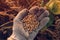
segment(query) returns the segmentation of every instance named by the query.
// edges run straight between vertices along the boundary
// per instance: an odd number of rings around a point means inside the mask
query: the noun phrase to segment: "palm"
[[[15,32],[17,32],[18,34],[22,34],[24,37],[26,37],[28,40],[33,40],[34,38],[36,36],[39,30],[41,30],[48,22],[49,21],[48,15],[49,16],[49,12],[45,9],[44,8],[40,8],[36,6],[36,7],[32,7],[30,10],[25,9],[21,11],[15,18],[14,20],[13,30],[15,30]],[[32,31],[30,34],[28,33],[29,32],[24,30],[24,28],[23,28],[24,26],[23,26],[23,23],[22,20],[24,17],[28,15],[28,13],[34,13],[35,15],[37,15],[37,19],[39,22],[40,24],[39,27],[36,30]],[[19,26],[21,26],[19,27]],[[15,30],[16,29],[16,30]],[[20,32],[19,32],[20,31]]]

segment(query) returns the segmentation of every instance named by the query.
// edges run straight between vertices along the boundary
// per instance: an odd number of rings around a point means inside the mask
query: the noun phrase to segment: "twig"
[[[35,1],[27,8],[29,9],[36,3],[38,2],[36,1]]]
[[[9,21],[9,22],[2,24],[0,27],[1,28],[6,25],[13,22],[14,21]]]
[[[25,1],[29,4],[27,5],[30,5],[30,2],[27,0]]]
[[[56,34],[56,33],[50,30],[46,29],[46,31],[52,35],[54,37],[58,36]]]

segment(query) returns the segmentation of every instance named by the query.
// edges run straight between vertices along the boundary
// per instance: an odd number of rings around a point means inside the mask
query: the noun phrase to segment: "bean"
[[[27,15],[26,18],[25,16],[23,20],[22,20],[24,25],[24,29],[28,31],[30,33],[38,27],[39,23],[38,19],[37,21],[37,16],[33,14],[31,14]]]

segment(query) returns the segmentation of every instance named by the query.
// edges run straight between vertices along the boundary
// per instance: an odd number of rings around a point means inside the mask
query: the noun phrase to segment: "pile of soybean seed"
[[[22,23],[23,21],[25,31],[28,31],[30,33],[38,27],[39,23],[38,19],[37,21],[37,16],[33,14],[31,14],[27,15],[27,16],[23,18]]]

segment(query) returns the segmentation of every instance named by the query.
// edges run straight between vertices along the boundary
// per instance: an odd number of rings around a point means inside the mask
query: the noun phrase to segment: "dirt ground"
[[[13,21],[14,17],[18,14],[18,12],[25,8],[30,9],[31,7],[36,5],[40,7],[41,6],[40,3],[41,5],[41,0],[0,0],[0,40],[6,40],[12,33],[12,29]],[[46,30],[42,32],[43,31],[39,31],[39,32],[35,38],[34,40],[60,40],[60,15],[54,15],[54,20],[53,24],[46,29]],[[44,3],[47,3],[48,1],[49,0],[44,0]]]

